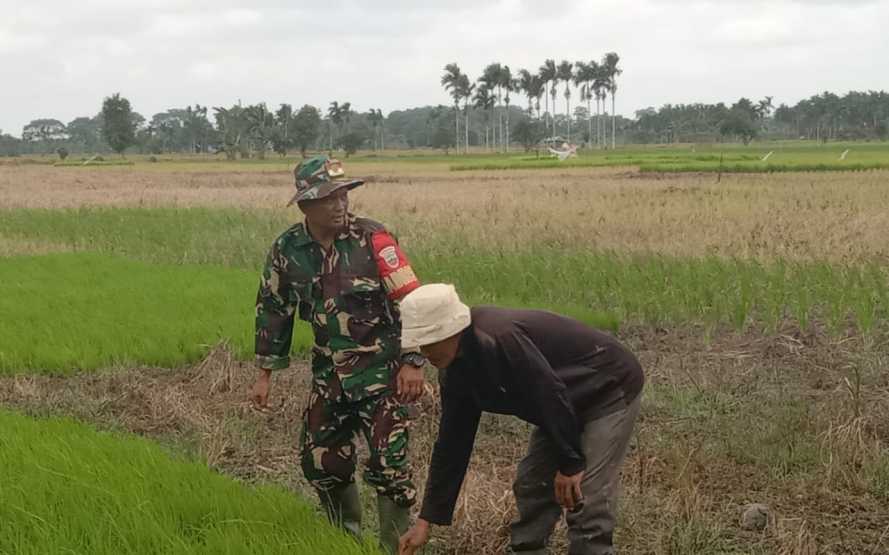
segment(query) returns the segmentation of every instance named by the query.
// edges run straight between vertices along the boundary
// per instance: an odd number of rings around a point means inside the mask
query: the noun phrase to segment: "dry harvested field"
[[[357,161],[348,165],[351,175],[369,175],[369,185],[352,194],[353,210],[388,223],[436,279],[452,278],[469,290],[484,272],[469,273],[472,264],[511,264],[525,256],[550,260],[520,276],[503,273],[485,291],[505,289],[526,305],[561,308],[576,303],[585,278],[547,275],[547,264],[569,255],[598,256],[680,257],[691,275],[701,265],[694,286],[704,288],[710,279],[709,257],[759,264],[798,263],[820,268],[820,288],[806,293],[811,313],[779,305],[773,326],[760,325],[754,310],[733,322],[732,311],[705,322],[707,298],[663,314],[621,309],[616,334],[640,355],[648,380],[637,434],[624,473],[619,545],[625,554],[889,554],[889,346],[884,307],[856,299],[847,312],[841,312],[857,277],[846,269],[867,266],[875,283],[883,283],[889,258],[889,172],[744,174],[642,174],[632,168],[581,168],[560,170],[450,171],[445,163]],[[247,482],[273,482],[309,496],[295,460],[297,426],[306,396],[307,368],[303,362],[276,377],[271,412],[254,413],[244,401],[253,370],[223,343],[200,360],[170,369],[151,363],[103,368],[61,376],[30,369],[0,377],[0,405],[32,415],[68,414],[98,427],[129,431],[199,457],[219,472]],[[0,166],[0,217],[22,223],[48,209],[60,219],[88,217],[94,207],[123,209],[124,218],[135,218],[141,209],[168,219],[172,210],[200,207],[208,223],[216,210],[281,221],[296,217],[283,207],[292,192],[286,163],[258,166],[146,165],[100,168],[57,168],[39,165]],[[529,429],[506,418],[485,419],[453,529],[438,531],[431,553],[502,553],[512,509],[510,482]],[[95,248],[100,252],[138,240],[109,227],[110,239],[76,239],[23,224],[0,224],[0,264],[15,264],[13,256]],[[418,482],[422,483],[438,419],[433,371],[427,396],[422,401],[412,440]],[[744,529],[740,516],[749,503],[765,503],[770,511],[764,530]],[[833,325],[818,304],[821,291],[835,291]],[[765,294],[753,283],[745,298],[754,303]],[[516,289],[516,280],[539,280],[540,288]],[[601,278],[617,292],[625,285],[609,274]],[[181,260],[157,245],[158,260]],[[219,256],[224,263],[250,270],[253,259],[240,264]],[[152,239],[134,244],[145,251]]]
[[[350,174],[368,176],[370,185],[353,193],[353,208],[397,228],[404,240],[419,243],[443,234],[459,243],[514,248],[541,245],[684,255],[716,254],[729,257],[806,259],[840,261],[889,260],[889,171],[839,173],[746,174],[717,177],[711,174],[643,175],[629,168],[452,172],[441,164],[397,163],[357,163],[350,166]],[[205,171],[198,168],[161,170],[153,167],[80,169],[32,165],[0,168],[0,208],[67,208],[89,206],[138,207],[217,207],[281,209],[290,197],[288,172],[284,163],[271,168]]]

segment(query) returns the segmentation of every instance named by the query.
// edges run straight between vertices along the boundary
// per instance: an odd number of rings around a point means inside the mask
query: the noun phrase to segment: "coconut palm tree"
[[[596,136],[597,144],[601,146],[603,141],[601,137],[602,133],[601,108],[605,95],[604,91],[607,83],[607,79],[604,68],[601,64],[593,60],[589,64],[593,75],[592,92],[595,98],[597,110],[596,113]]]
[[[535,98],[534,89],[534,83],[536,76],[531,74],[527,69],[521,69],[518,73],[519,90],[523,91],[526,95],[528,100],[528,112],[529,116],[533,116],[533,98]]]
[[[602,65],[606,68],[605,71],[608,77],[607,92],[611,94],[612,108],[611,114],[612,126],[612,149],[614,149],[616,144],[615,133],[616,125],[615,116],[615,101],[616,93],[618,88],[616,78],[623,71],[618,66],[620,59],[619,55],[615,52],[609,52],[604,56]]]
[[[509,66],[503,65],[499,77],[499,87],[505,91],[504,100],[506,111],[505,123],[506,125],[505,141],[502,141],[503,149],[508,153],[510,140],[509,127],[509,118],[510,92],[516,91],[516,81],[513,77]]]
[[[370,122],[374,132],[373,145],[374,152],[377,150],[378,140],[379,139],[381,143],[381,135],[380,128],[383,118],[381,110],[371,108],[368,113],[367,116],[368,121]]]
[[[547,59],[539,69],[539,76],[544,84],[544,94],[546,94],[548,87],[552,85],[552,96],[555,97],[555,81],[557,72],[555,62],[553,59]],[[545,96],[546,113],[549,114],[549,96]],[[554,118],[551,118],[552,124],[552,130],[551,134],[555,136],[555,125]],[[554,106],[555,108],[555,102],[553,102]]]
[[[327,114],[328,118],[329,144],[329,151],[333,151],[333,143],[334,125],[338,126],[341,120],[342,114],[342,109],[337,101],[332,101],[329,106]]]
[[[489,127],[490,119],[488,110],[493,111],[496,100],[490,88],[479,82],[479,86],[475,88],[474,107],[482,110],[482,112],[485,116],[485,142],[486,148],[490,148],[489,135]]]
[[[462,72],[456,63],[446,64],[445,71],[441,78],[441,83],[449,93],[454,102],[455,118],[455,148],[459,149],[460,130],[459,129],[459,101],[463,98],[460,84]]]
[[[502,67],[500,63],[490,63],[484,70],[482,75],[479,80],[483,85],[491,90],[496,92],[495,96],[496,102],[495,112],[497,119],[497,126],[493,134],[495,149],[498,142],[498,137],[501,145],[503,141],[502,122],[502,111],[496,109],[502,105],[502,80],[501,82]]]
[[[570,89],[571,83],[574,77],[573,70],[573,64],[564,59],[559,65],[557,71],[557,80],[563,81],[565,84],[565,89],[564,94],[566,101],[567,136],[569,143],[571,134],[570,127],[571,120],[570,105],[570,99],[571,93]]]
[[[587,110],[588,135],[590,143],[592,142],[592,123],[590,107],[590,101],[592,97],[592,88],[591,83],[593,79],[590,65],[582,61],[575,62],[574,85],[580,89],[580,102],[586,101]]]
[[[464,132],[465,137],[464,148],[464,152],[468,154],[469,150],[469,131],[470,123],[469,102],[476,85],[470,82],[468,75],[462,73],[457,84],[462,99],[464,103],[464,115],[465,119]]]

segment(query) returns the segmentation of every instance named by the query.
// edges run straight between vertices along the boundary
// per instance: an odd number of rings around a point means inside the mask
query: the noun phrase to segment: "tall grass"
[[[91,555],[154,554],[348,554],[375,553],[371,548],[359,545],[319,519],[311,506],[279,487],[247,487],[210,471],[203,463],[169,455],[164,450],[144,439],[94,431],[68,419],[37,420],[0,410],[0,523],[0,553],[16,554],[87,553]]]

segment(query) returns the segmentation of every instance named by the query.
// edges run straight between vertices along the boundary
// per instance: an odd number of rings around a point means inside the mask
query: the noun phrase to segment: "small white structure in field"
[[[569,145],[563,142],[561,150],[557,150],[553,148],[548,148],[549,151],[555,158],[556,156],[561,162],[570,157],[576,157],[577,145]]]
[[[846,149],[841,155],[839,159],[840,160],[845,160],[846,158],[846,157],[850,151],[850,149]]]
[[[761,160],[762,162],[766,161],[773,155],[774,151],[771,151],[765,155]]]

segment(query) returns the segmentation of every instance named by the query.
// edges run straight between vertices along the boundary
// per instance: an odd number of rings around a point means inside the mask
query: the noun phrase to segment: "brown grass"
[[[768,553],[803,555],[818,553],[884,553],[873,546],[889,546],[889,502],[868,489],[867,465],[886,455],[889,432],[882,424],[889,418],[889,382],[876,365],[862,369],[864,415],[855,417],[845,385],[849,365],[885,360],[887,346],[852,338],[840,340],[819,334],[803,335],[789,328],[771,338],[720,333],[704,344],[698,330],[669,331],[629,330],[623,337],[639,354],[649,373],[642,417],[624,472],[621,523],[617,540],[623,552],[663,554]],[[0,403],[35,414],[66,413],[106,427],[119,427],[185,448],[205,458],[211,466],[245,481],[274,481],[312,496],[296,465],[296,438],[308,381],[306,366],[276,374],[271,411],[258,414],[244,400],[254,371],[235,360],[222,345],[200,364],[180,370],[149,368],[118,370],[69,378],[23,377],[0,379]],[[508,417],[485,417],[453,527],[437,529],[431,553],[501,553],[508,536],[508,523],[515,513],[511,487],[516,464],[524,452],[529,427]],[[808,424],[814,432],[807,440],[818,454],[813,465],[777,476],[768,457],[744,458],[737,447],[756,455],[762,448],[762,429],[787,406],[808,407]],[[437,424],[437,396],[424,397],[411,444],[418,485],[423,483]],[[745,504],[763,502],[771,507],[770,523],[762,533],[742,530],[738,521]],[[687,402],[669,398],[669,391],[702,394],[702,399]],[[731,400],[712,409],[703,399],[722,394]],[[553,545],[564,546],[564,529],[558,530]],[[721,445],[725,435],[734,437],[735,448]],[[791,439],[797,430],[782,431]]]
[[[353,209],[388,223],[413,244],[426,244],[444,232],[469,244],[483,243],[508,248],[536,243],[684,255],[712,254],[750,258],[824,259],[838,261],[889,260],[886,238],[889,234],[889,172],[827,174],[731,175],[718,182],[708,175],[650,176],[619,169],[571,169],[552,171],[447,172],[437,166],[357,164],[350,173],[368,175],[371,183],[353,193]],[[198,206],[282,209],[292,191],[289,173],[247,168],[243,171],[188,171],[117,168],[86,169],[39,166],[0,167],[0,207],[150,206]]]
[[[0,235],[0,257],[19,255],[25,255],[44,254],[52,252],[61,252],[70,250],[70,246],[26,239],[4,237]]]

